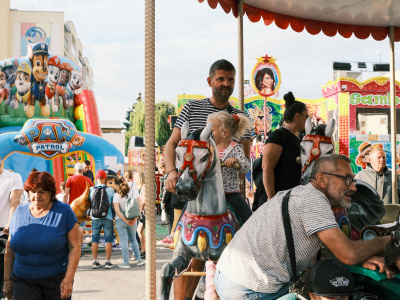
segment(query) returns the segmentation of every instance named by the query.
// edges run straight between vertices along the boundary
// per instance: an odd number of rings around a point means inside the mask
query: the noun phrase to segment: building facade
[[[8,58],[17,58],[27,55],[28,44],[33,44],[43,42],[48,44],[50,54],[61,55],[76,63],[81,68],[83,75],[83,82],[82,89],[86,89],[91,90],[93,86],[93,71],[87,58],[83,56],[83,46],[71,21],[65,22],[63,12],[24,11],[10,9],[10,0],[0,0],[0,19],[3,23],[0,27],[0,60]]]

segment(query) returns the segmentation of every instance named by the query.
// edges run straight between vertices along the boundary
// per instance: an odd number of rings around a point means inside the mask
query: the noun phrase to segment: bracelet
[[[173,171],[177,171],[178,173],[178,169],[176,168],[175,168],[171,170],[167,173],[167,177],[165,178],[168,178],[169,174]]]

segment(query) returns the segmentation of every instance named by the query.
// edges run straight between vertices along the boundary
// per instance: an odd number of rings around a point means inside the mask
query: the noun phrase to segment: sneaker
[[[130,264],[128,262],[124,262],[119,264],[118,265],[119,268],[123,268],[127,269],[130,268]]]
[[[105,264],[105,269],[110,269],[114,267],[114,265],[109,261],[108,260]]]
[[[147,257],[146,256],[146,251],[141,251],[140,253],[140,257],[143,258]]]
[[[99,260],[98,262],[97,260],[93,262],[92,269],[98,269],[101,265],[99,262]]]
[[[163,240],[165,248],[166,247],[171,247],[169,246],[174,245],[174,241],[173,236],[168,236],[167,238]]]
[[[140,260],[137,262],[137,266],[141,266],[145,264],[145,260]]]

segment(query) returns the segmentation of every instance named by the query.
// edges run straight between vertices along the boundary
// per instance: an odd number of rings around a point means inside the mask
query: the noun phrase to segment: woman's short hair
[[[116,188],[117,193],[121,195],[121,197],[123,197],[127,196],[130,190],[129,185],[125,182],[123,177],[122,176],[118,176],[118,178],[120,182],[117,186],[117,190]]]
[[[290,123],[293,121],[294,117],[297,113],[301,114],[303,111],[307,110],[307,107],[305,103],[298,101],[296,101],[294,96],[292,92],[289,92],[284,95],[285,105],[285,109],[284,116],[283,118],[286,123]]]
[[[45,171],[43,172],[39,172],[38,171],[30,173],[24,185],[24,188],[26,192],[32,191],[38,187],[40,187],[45,191],[46,191],[50,192],[51,196],[51,201],[56,201],[56,183],[54,177],[49,173]]]
[[[269,68],[264,68],[257,71],[257,73],[255,79],[255,84],[258,90],[261,91],[263,88],[263,82],[265,74],[268,74],[271,78],[273,81],[272,91],[275,90],[275,82],[276,84],[275,77],[273,71]]]

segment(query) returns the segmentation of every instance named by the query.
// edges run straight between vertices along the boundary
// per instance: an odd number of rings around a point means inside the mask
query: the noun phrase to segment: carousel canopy
[[[313,35],[319,34],[321,31],[326,35],[331,37],[339,34],[345,38],[349,38],[353,35],[360,39],[365,39],[371,36],[378,41],[385,39],[388,35],[389,31],[388,27],[400,27],[400,1],[394,0],[336,0],[332,1],[324,0],[244,0],[244,14],[253,22],[263,21],[267,26],[274,22],[280,29],[286,29],[290,26],[295,32],[301,32],[305,29],[309,33]],[[236,0],[207,0],[208,3],[211,8],[216,8],[219,4],[226,13],[232,12],[236,18],[238,13]],[[400,41],[400,28],[395,28],[395,41]],[[197,0],[203,3],[205,0]]]

